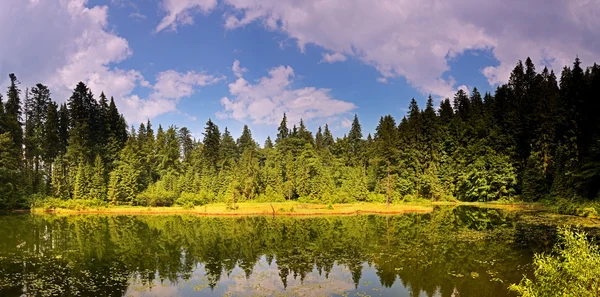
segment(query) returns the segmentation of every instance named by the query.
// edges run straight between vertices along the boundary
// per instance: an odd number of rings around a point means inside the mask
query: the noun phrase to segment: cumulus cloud
[[[346,128],[347,128],[351,127],[352,123],[351,119],[345,118],[341,120],[341,127]]]
[[[295,73],[291,66],[280,66],[271,69],[268,76],[262,77],[254,84],[248,81],[240,75],[235,82],[229,84],[229,90],[230,96],[221,98],[221,103],[224,109],[216,115],[221,118],[232,118],[238,120],[250,120],[255,123],[276,124],[281,120],[282,114],[286,113],[290,122],[295,123],[301,119],[308,120],[320,118],[325,118],[346,113],[356,108],[355,104],[333,98],[329,89],[325,89],[312,87],[294,88],[292,84]],[[238,63],[234,63],[233,69],[240,67]]]
[[[107,20],[108,10],[107,6],[98,6],[88,7],[86,0],[23,1],[19,0],[8,0],[4,4],[12,9],[0,10],[0,40],[5,41],[0,43],[0,73],[4,75],[14,72],[25,87],[39,82],[50,85],[53,99],[61,102],[66,100],[77,82],[82,81],[90,86],[92,90],[98,93],[103,91],[117,99],[128,94],[138,85],[148,84],[138,70],[128,70],[108,66],[120,62],[132,55],[127,40],[107,30]],[[15,16],[24,17],[21,21],[15,22]],[[6,85],[6,78],[0,81]]]
[[[162,7],[167,14],[161,21],[155,29],[155,32],[159,32],[165,30],[165,29],[176,30],[178,26],[193,24],[193,14],[199,11],[205,13],[207,13],[217,6],[217,0],[162,0]]]
[[[180,99],[191,96],[195,91],[197,87],[205,86],[217,83],[224,78],[224,77],[189,71],[185,73],[180,73],[173,70],[168,70],[158,74],[155,85],[151,86],[152,90],[148,98],[143,99],[136,95],[127,96],[123,100],[128,110],[135,110],[136,114],[125,114],[128,120],[134,122],[140,122],[165,113],[178,111],[176,106]],[[179,112],[192,120],[196,118],[184,112]]]
[[[388,83],[388,78],[384,77],[378,77],[376,80],[377,82],[382,83]]]
[[[238,77],[238,78],[243,76],[243,74],[248,70],[245,68],[240,66],[240,64],[239,60],[235,60],[232,67],[232,71],[233,71],[235,76]]]
[[[468,86],[464,85],[460,85],[457,89],[457,91],[459,90],[463,90],[468,96],[470,93],[470,88]]]
[[[178,98],[191,95],[194,87],[216,83],[220,78],[196,72],[180,73],[169,70],[158,75],[156,84],[152,86],[139,71],[112,66],[128,58],[133,54],[126,40],[107,29],[108,6],[88,6],[87,0],[58,0],[36,1],[6,0],[8,9],[0,10],[0,40],[5,41],[0,43],[0,72],[3,76],[14,71],[24,87],[40,82],[49,86],[54,100],[64,102],[71,94],[72,90],[79,81],[83,81],[97,95],[103,91],[108,96],[114,96],[117,105],[128,121],[134,122],[175,110]],[[138,87],[151,88],[151,95],[147,98],[141,98],[132,93]],[[14,22],[15,16],[23,16],[22,21]],[[0,82],[6,86],[7,79],[3,78]]]
[[[384,78],[405,77],[408,82],[424,94],[447,96],[456,90],[456,83],[451,79],[442,79],[442,75],[451,68],[447,61],[468,50],[490,50],[500,64],[483,67],[482,72],[492,85],[506,81],[517,60],[530,56],[536,65],[546,65],[556,70],[571,63],[576,54],[585,62],[592,62],[600,52],[600,41],[597,37],[597,30],[600,26],[600,0],[534,0],[530,1],[510,0],[501,2],[468,0],[446,1],[424,0],[420,1],[390,0],[333,0],[329,1],[311,0],[302,1],[286,0],[222,0],[233,10],[227,13],[224,24],[227,29],[239,28],[254,22],[261,22],[268,30],[278,30],[297,42],[299,49],[303,52],[306,44],[311,43],[343,56],[354,56],[377,69]]]
[[[321,61],[321,63],[329,63],[342,62],[346,60],[347,58],[343,54],[339,53],[335,52],[337,53],[329,54],[330,53],[325,53],[322,55],[323,57]]]

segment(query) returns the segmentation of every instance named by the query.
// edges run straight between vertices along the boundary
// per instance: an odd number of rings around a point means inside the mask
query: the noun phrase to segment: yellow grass
[[[31,210],[32,212],[41,213],[46,212],[63,213],[67,214],[88,213],[129,214],[176,214],[185,213],[203,215],[225,216],[248,215],[345,215],[361,213],[396,214],[411,212],[429,212],[433,210],[433,205],[415,204],[410,203],[402,204],[390,204],[388,208],[387,204],[371,203],[335,204],[331,208],[323,204],[310,204],[295,202],[257,203],[251,202],[236,203],[237,209],[227,209],[226,204],[222,203],[215,203],[202,206],[198,206],[191,209],[176,206],[168,207],[115,206],[95,208],[90,208],[79,210],[62,209],[46,210],[39,208]]]
[[[470,205],[480,207],[487,207],[518,210],[527,209],[538,209],[543,206],[536,204],[513,203],[509,204],[489,203],[443,202],[431,202],[425,201],[400,203],[387,205],[382,203],[363,203],[335,204],[330,207],[324,204],[310,204],[291,201],[289,202],[278,202],[268,203],[248,202],[236,203],[237,209],[233,210],[227,208],[225,203],[214,203],[202,206],[198,206],[191,209],[176,206],[168,207],[117,206],[81,209],[77,210],[59,208],[52,210],[46,210],[41,208],[31,209],[35,213],[43,213],[47,212],[65,214],[91,214],[95,213],[102,214],[191,214],[215,216],[272,215],[300,216],[305,215],[345,215],[365,213],[384,214],[419,213],[431,212],[436,205],[456,206],[461,205]]]

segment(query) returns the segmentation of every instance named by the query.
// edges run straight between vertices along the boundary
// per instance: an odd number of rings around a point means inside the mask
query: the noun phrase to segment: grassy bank
[[[93,203],[86,203],[78,204],[72,201],[70,204],[51,207],[42,207],[32,208],[32,213],[83,214],[87,213],[116,214],[176,214],[185,213],[203,215],[225,216],[248,215],[326,215],[346,215],[363,213],[384,214],[396,214],[412,212],[424,213],[432,211],[435,206],[448,206],[469,205],[473,206],[520,210],[527,209],[542,209],[543,205],[537,204],[513,203],[476,203],[454,202],[431,202],[427,201],[398,203],[388,205],[381,203],[371,203],[327,204],[313,204],[291,201],[269,203],[247,202],[237,203],[235,209],[224,203],[213,203],[201,206],[189,207],[172,206],[166,207],[121,206]]]
[[[393,204],[388,207],[384,204],[372,203],[336,204],[331,205],[317,204],[310,204],[295,202],[285,202],[263,203],[246,202],[236,204],[236,208],[229,207],[224,203],[213,203],[201,206],[197,206],[192,208],[175,206],[169,207],[116,206],[81,207],[73,209],[63,208],[48,209],[42,208],[34,208],[31,212],[38,213],[81,213],[126,214],[171,214],[186,213],[202,215],[228,216],[243,215],[343,215],[361,213],[369,213],[392,214],[411,212],[429,212],[433,210],[433,206],[419,203],[403,204]]]

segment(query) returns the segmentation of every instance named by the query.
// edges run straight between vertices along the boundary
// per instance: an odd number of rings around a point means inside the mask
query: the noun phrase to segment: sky
[[[269,136],[274,137],[283,114],[287,113],[290,127],[302,119],[312,131],[327,123],[335,136],[341,137],[348,132],[354,114],[358,115],[365,136],[373,132],[381,116],[391,114],[399,123],[413,97],[423,109],[430,94],[438,104],[442,98],[451,98],[458,89],[492,91],[507,80],[517,61],[531,57],[538,70],[546,66],[558,72],[578,55],[586,66],[600,60],[600,0],[457,0],[449,1],[427,0],[59,0],[4,0],[0,13],[0,87],[8,87],[8,73],[15,73],[24,88],[39,83],[49,85],[54,101],[65,102],[79,80],[85,82],[97,97],[101,92],[113,97],[129,124],[137,126],[149,118],[154,125],[188,127],[200,140],[206,122],[210,117],[223,131],[226,126],[237,138],[245,124],[249,125],[255,139],[261,143]]]

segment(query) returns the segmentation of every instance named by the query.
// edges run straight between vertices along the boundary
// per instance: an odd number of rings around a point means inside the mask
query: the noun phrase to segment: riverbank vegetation
[[[554,72],[547,69],[538,72],[529,58],[524,63],[518,62],[507,83],[498,87],[494,93],[480,94],[475,88],[468,94],[460,89],[452,99],[443,99],[437,109],[431,96],[422,109],[413,98],[404,117],[382,116],[373,134],[364,132],[356,115],[348,133],[342,137],[334,138],[328,126],[319,127],[313,135],[302,120],[289,124],[285,113],[273,139],[269,137],[261,147],[255,140],[248,125],[236,141],[226,127],[222,129],[209,119],[203,132],[203,139],[194,139],[189,128],[172,126],[155,128],[150,121],[129,128],[114,101],[101,93],[97,98],[84,83],[79,83],[64,104],[53,102],[49,88],[41,84],[23,90],[15,75],[11,74],[5,102],[0,99],[0,209],[25,208],[41,203],[50,196],[70,204],[160,206],[178,206],[190,208],[211,203],[224,203],[233,210],[239,202],[285,202],[334,204],[362,202],[389,203],[424,199],[432,201],[553,201],[558,197],[567,203],[582,201],[589,203],[600,198],[600,119],[595,113],[600,107],[600,66],[582,67],[579,60],[562,70],[559,81]],[[596,215],[600,210],[598,204],[589,204],[583,214]],[[582,207],[576,207],[575,213],[583,213]]]
[[[247,215],[287,215],[294,216],[317,215],[384,214],[419,213],[432,212],[435,206],[431,203],[407,203],[386,205],[381,203],[360,203],[328,204],[300,203],[295,201],[262,203],[258,202],[242,202],[237,204],[235,209],[225,203],[212,203],[201,206],[144,207],[140,206],[112,206],[105,202],[94,200],[63,200],[52,198],[46,200],[41,207],[34,208],[32,212],[41,213],[76,214],[91,213],[114,214],[192,214],[216,216]]]
[[[558,229],[559,237],[559,241],[555,246],[553,254],[536,254],[534,258],[534,268],[535,281],[526,277],[518,284],[511,285],[510,290],[517,292],[520,296],[527,297],[579,296],[590,296],[588,297],[600,296],[600,251],[598,247],[588,241],[586,232],[576,232],[568,227],[563,227]]]

